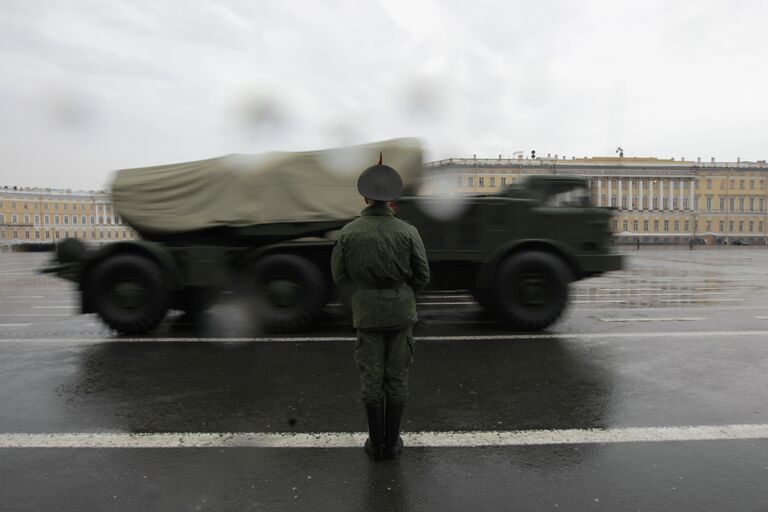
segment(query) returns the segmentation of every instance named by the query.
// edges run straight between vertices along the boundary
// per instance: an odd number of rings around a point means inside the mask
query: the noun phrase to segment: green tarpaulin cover
[[[236,227],[283,222],[307,222],[346,219],[356,217],[364,206],[356,188],[357,178],[364,169],[377,163],[382,151],[384,163],[396,169],[401,175],[406,186],[415,182],[421,174],[422,152],[418,139],[402,138],[364,145],[325,150],[302,152],[275,152],[256,155],[230,155],[206,160],[117,171],[112,185],[113,205],[126,223],[140,233],[180,233],[222,226]]]

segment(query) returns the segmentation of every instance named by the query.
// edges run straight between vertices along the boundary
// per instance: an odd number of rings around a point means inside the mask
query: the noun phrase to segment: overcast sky
[[[230,153],[257,153],[272,150],[305,150],[414,135],[424,139],[428,159],[468,156],[495,157],[520,151],[576,156],[612,155],[621,144],[627,156],[645,156],[755,160],[768,158],[765,123],[768,118],[768,3],[753,1],[584,0],[580,1],[338,0],[212,1],[200,0],[3,0],[0,6],[0,184],[70,188],[104,188],[113,169],[200,159]]]

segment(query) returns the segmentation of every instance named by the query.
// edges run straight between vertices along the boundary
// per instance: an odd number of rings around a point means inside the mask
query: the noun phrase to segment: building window
[[[625,220],[623,222],[623,229],[624,231],[628,231],[628,222],[629,221]]]
[[[734,230],[734,221],[729,221],[729,232],[733,232]]]
[[[105,232],[101,231],[99,233],[99,238],[103,239],[104,237],[104,233]]]
[[[750,180],[750,189],[754,189],[755,187],[755,182],[754,180]]]
[[[707,211],[711,211],[712,209],[712,200],[711,196],[708,196],[706,199],[706,209]]]
[[[480,188],[484,187],[484,177],[478,177],[478,185]]]
[[[12,222],[13,224],[17,224],[18,222],[18,216],[16,214],[12,214]]]
[[[468,185],[469,187],[473,187],[474,185],[474,177],[468,177]],[[99,218],[101,219],[101,217]],[[101,222],[101,220],[99,221]]]
[[[764,200],[762,197],[759,201],[760,209],[761,212],[765,211],[764,210]]]
[[[40,215],[36,215],[34,216],[35,222],[35,224],[38,225],[40,224]]]
[[[740,184],[739,188],[743,190],[745,187],[744,180],[740,180]]]
[[[30,239],[30,233],[29,231],[25,231],[25,239]]]
[[[506,186],[507,182],[507,178],[505,177],[501,177],[501,185],[502,187]]]
[[[11,205],[12,207],[12,209],[16,209],[17,205],[15,201],[12,201]]]
[[[618,221],[614,219],[612,222],[613,230],[614,232],[618,231]]]
[[[4,214],[0,213],[0,224],[5,224],[5,219]]]
[[[91,225],[95,224],[95,218],[94,216],[90,216],[90,223]]]
[[[675,220],[674,223],[674,231],[677,232],[679,231],[679,220]]]
[[[739,221],[738,228],[739,228],[739,232],[743,232],[744,221]]]
[[[709,221],[706,221],[706,231],[709,232],[711,231],[711,221],[707,220]]]
[[[24,208],[25,210],[28,209],[28,204],[26,201],[24,204]]]
[[[616,201],[616,197],[617,196],[613,195],[611,197],[611,202],[610,206],[617,206]]]
[[[495,177],[491,177],[490,180],[490,185],[491,187],[495,187],[496,185],[496,179]],[[117,217],[115,217],[115,223],[117,223]]]
[[[104,223],[104,219],[103,216],[99,216],[99,223],[100,225]]]
[[[725,198],[721,197],[720,200],[720,211],[725,211]]]
[[[658,220],[654,220],[654,231],[657,232],[659,231],[659,222]]]
[[[689,229],[689,221],[687,220],[685,221],[684,222],[684,230],[686,233]]]
[[[457,181],[457,186],[460,187],[462,186],[462,176],[458,176]]]
[[[59,217],[58,215],[54,215],[54,223],[55,225],[59,225]]]
[[[712,180],[710,179],[708,179],[706,180],[707,184],[707,189],[712,189]]]
[[[44,217],[44,221],[46,225],[49,225],[50,223],[50,217],[49,215],[45,215]]]
[[[86,216],[81,216],[81,224],[84,225],[86,224],[86,218],[87,220]]]
[[[653,209],[658,209],[658,199],[659,198],[655,197],[653,199]]]
[[[69,224],[69,217],[66,215],[64,215],[63,218],[64,224],[67,225]]]
[[[753,232],[754,230],[754,221],[749,221],[749,232]]]
[[[48,239],[50,238],[50,231],[45,231],[45,238]]]
[[[78,217],[76,216],[72,216],[72,222],[73,224],[77,224],[78,222]]]
[[[35,231],[35,238],[39,240],[40,238],[40,233],[39,231]]]
[[[761,220],[758,224],[758,228],[759,232],[763,233],[763,223]]]
[[[729,203],[729,211],[733,212],[734,210],[735,212],[735,198],[730,198]]]
[[[674,197],[672,201],[672,207],[673,209],[677,209],[678,207],[678,198]]]
[[[719,232],[724,232],[724,225],[725,227],[724,221],[720,221],[719,224]]]
[[[639,221],[635,220],[633,222],[633,231],[637,232],[639,229]]]
[[[743,212],[744,211],[745,201],[743,197],[742,197],[740,198],[739,199],[739,210]]]
[[[664,230],[665,232],[669,231],[669,222],[668,220],[664,220]]]
[[[694,199],[694,210],[698,210],[699,206],[699,199],[700,198],[696,197]]]
[[[750,211],[754,211],[754,197],[750,197],[749,200],[749,209]]]

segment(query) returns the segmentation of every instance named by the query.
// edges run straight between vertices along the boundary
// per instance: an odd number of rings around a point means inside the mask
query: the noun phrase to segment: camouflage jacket
[[[352,298],[353,326],[359,329],[374,329],[403,327],[411,324],[417,320],[415,294],[427,285],[430,278],[428,262],[422,240],[416,228],[394,216],[394,212],[387,205],[373,205],[363,209],[362,216],[344,226],[334,247],[331,264],[334,281],[340,286],[354,285]]]

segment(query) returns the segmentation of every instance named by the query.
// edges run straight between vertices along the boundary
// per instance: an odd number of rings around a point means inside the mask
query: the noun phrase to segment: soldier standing
[[[368,168],[360,175],[357,186],[367,205],[360,217],[346,225],[341,231],[332,256],[332,275],[338,285],[353,285],[355,290],[352,296],[353,327],[357,329],[355,357],[361,376],[362,392],[368,423],[369,437],[365,444],[365,450],[374,460],[395,459],[402,453],[403,445],[400,435],[400,425],[405,402],[408,397],[408,372],[413,361],[414,347],[412,327],[417,319],[415,294],[429,283],[429,268],[423,243],[416,228],[395,217],[390,205],[402,193],[403,185],[400,175],[392,168],[383,164],[380,155],[379,164]]]

